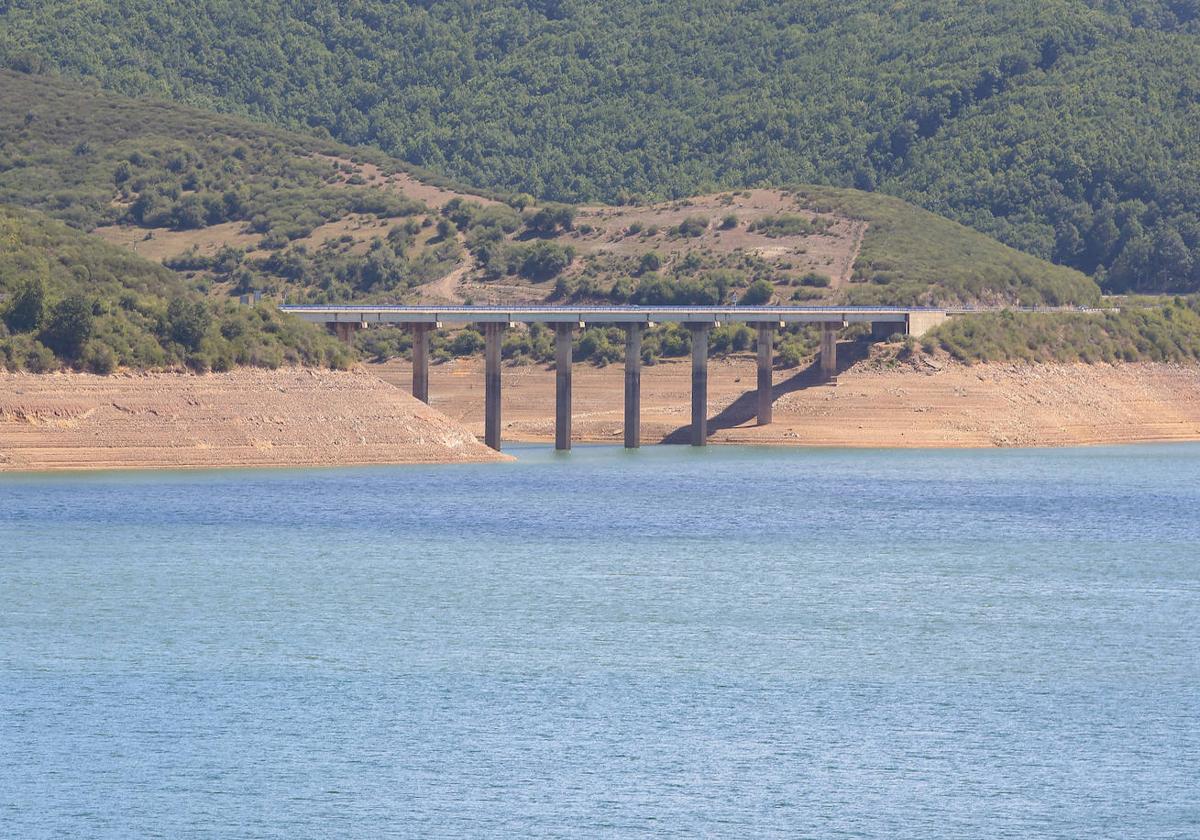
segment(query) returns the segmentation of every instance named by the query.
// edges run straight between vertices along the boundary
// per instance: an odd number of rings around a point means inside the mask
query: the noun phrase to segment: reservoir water
[[[538,448],[514,448],[518,463],[474,466],[0,477],[0,836],[16,838],[663,836],[1197,838],[1200,830],[1200,445],[1065,450],[885,451],[580,447],[564,458]]]

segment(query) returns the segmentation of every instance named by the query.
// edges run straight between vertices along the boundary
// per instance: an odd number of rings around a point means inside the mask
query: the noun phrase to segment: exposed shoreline
[[[350,373],[294,369],[277,371],[247,370],[201,376],[171,373],[126,374],[104,377],[81,374],[0,374],[0,472],[346,466],[358,465],[472,463],[510,460],[480,444],[483,418],[482,362],[464,358],[432,367],[430,408],[405,394],[410,368],[399,361]],[[1200,368],[1173,364],[1073,365],[958,364],[921,358],[903,363],[876,357],[859,360],[840,373],[837,386],[817,384],[812,371],[776,370],[773,424],[757,427],[754,415],[754,361],[746,354],[710,360],[709,440],[711,444],[864,448],[954,448],[1051,447],[1200,441]],[[504,367],[504,442],[553,445],[554,372],[541,365]],[[618,444],[622,441],[623,367],[600,368],[581,364],[574,371],[573,441]],[[687,362],[671,360],[643,368],[643,444],[687,442],[690,370]]]
[[[291,369],[275,371],[249,370],[201,376],[178,373],[121,374],[105,377],[82,374],[0,374],[0,472],[256,467],[298,467],[391,464],[473,463],[506,460],[435,410],[369,374]]]
[[[847,363],[834,386],[819,384],[812,369],[775,370],[773,421],[770,426],[756,426],[755,363],[749,353],[709,361],[709,443],[864,448],[965,448],[1085,446],[1129,443],[1200,441],[1200,367],[1161,363],[1110,365],[997,363],[967,366],[941,358],[900,362],[879,354]],[[503,368],[503,439],[508,442],[552,443],[554,436],[554,373],[541,364]],[[642,443],[686,442],[690,413],[690,366],[686,360],[668,360],[642,369]],[[603,368],[577,364],[574,370],[573,441],[621,443],[623,434],[623,366],[618,364]],[[483,434],[482,362],[463,358],[432,367],[430,391],[432,405],[476,434]],[[405,362],[393,362],[373,368],[398,387],[407,387],[410,369]]]

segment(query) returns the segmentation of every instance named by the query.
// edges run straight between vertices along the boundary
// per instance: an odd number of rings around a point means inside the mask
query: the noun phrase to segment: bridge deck
[[[947,313],[945,309],[910,307],[539,307],[436,306],[432,307],[354,305],[338,306],[282,305],[280,309],[308,321],[320,323],[383,323],[406,324],[447,322],[454,323],[581,323],[624,324],[676,322],[683,323],[740,323],[905,322],[912,313]]]

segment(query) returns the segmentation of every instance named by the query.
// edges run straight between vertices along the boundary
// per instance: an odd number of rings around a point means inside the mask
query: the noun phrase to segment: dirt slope
[[[755,424],[755,363],[749,356],[710,360],[709,419],[711,442],[880,447],[1048,446],[1200,439],[1200,369],[1166,364],[1090,365],[958,365],[945,360],[896,365],[877,359],[858,360],[840,373],[837,386],[818,385],[814,370],[775,371],[774,424],[762,428]],[[674,360],[643,368],[643,442],[685,441],[690,415],[690,364]],[[576,440],[620,442],[622,434],[623,367],[619,363],[602,369],[578,364],[574,371],[574,431]],[[503,419],[506,440],[549,441],[553,439],[554,371],[528,365],[505,369]],[[431,376],[431,404],[477,433],[482,433],[483,375],[478,360],[462,360],[435,366]],[[380,376],[407,388],[410,368],[395,361],[380,367]]]
[[[455,423],[397,389],[368,374],[288,370],[273,371],[245,370],[232,373],[197,376],[168,373],[103,377],[80,374],[41,375],[0,374],[0,471],[107,468],[154,468],[472,462],[502,459]]]

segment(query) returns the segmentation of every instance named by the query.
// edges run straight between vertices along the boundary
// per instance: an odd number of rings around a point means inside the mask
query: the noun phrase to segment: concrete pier
[[[708,345],[709,333],[712,325],[707,323],[689,323],[688,327],[691,334],[692,352],[692,389],[691,412],[692,419],[691,442],[692,446],[705,446],[707,439],[707,375]]]
[[[498,452],[501,448],[501,343],[506,324],[493,322],[484,324],[485,340],[485,444]]]
[[[836,346],[838,330],[844,325],[840,322],[823,322],[820,349],[820,368],[821,376],[824,381],[831,381],[837,376],[837,351]]]
[[[631,324],[626,327],[625,383],[624,404],[624,444],[627,449],[634,449],[640,447],[640,392],[642,359],[641,354],[642,337],[644,327],[640,324]]]
[[[773,379],[773,347],[775,324],[759,324],[757,342],[757,425],[769,425],[772,421],[773,401],[772,397]]]
[[[559,451],[568,451],[571,447],[573,341],[574,324],[555,324],[556,414],[555,437],[555,448]]]
[[[337,338],[344,343],[353,346],[355,335],[362,325],[356,322],[338,322],[331,325],[334,333]]]
[[[429,353],[431,325],[423,324],[413,324],[412,329],[412,393],[414,397],[428,404],[429,400]]]

